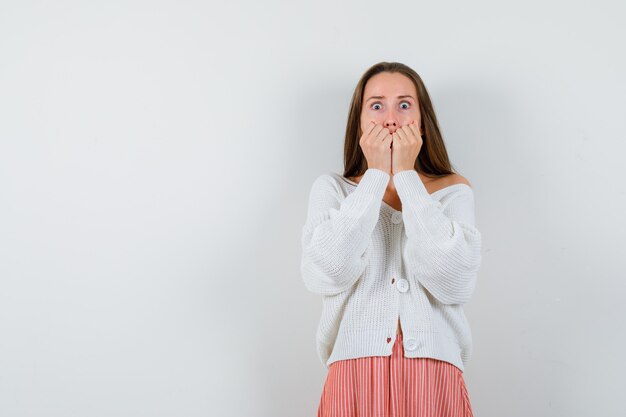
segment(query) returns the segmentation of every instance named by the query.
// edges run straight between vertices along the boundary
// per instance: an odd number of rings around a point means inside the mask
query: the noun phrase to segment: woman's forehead
[[[390,97],[409,96],[416,98],[416,90],[412,80],[402,74],[397,74],[381,73],[370,78],[366,84],[364,92],[366,98],[373,96],[388,98]]]

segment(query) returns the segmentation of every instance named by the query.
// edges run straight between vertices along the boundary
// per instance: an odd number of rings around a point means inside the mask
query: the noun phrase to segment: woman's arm
[[[326,295],[337,294],[352,287],[362,275],[365,270],[367,263],[365,252],[370,241],[371,235],[378,221],[381,204],[390,176],[387,172],[370,167],[365,173],[355,189],[343,200],[335,180],[328,174],[322,175],[316,179],[310,191],[307,218],[306,222],[302,229],[302,249],[301,272],[306,288],[315,293]]]
[[[401,201],[403,210],[403,219],[407,236],[407,245],[404,249],[405,258],[410,271],[409,277],[415,279],[421,284],[436,298],[444,304],[463,304],[469,301],[474,289],[478,270],[481,263],[481,235],[474,224],[474,201],[473,192],[470,187],[461,187],[448,197],[444,206],[438,201],[431,197],[415,170],[405,170],[394,174],[393,181]]]

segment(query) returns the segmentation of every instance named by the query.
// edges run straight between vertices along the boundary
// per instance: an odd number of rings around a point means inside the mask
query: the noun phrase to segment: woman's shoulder
[[[434,193],[439,191],[449,189],[458,188],[460,187],[452,187],[456,185],[463,184],[471,188],[471,183],[464,177],[457,173],[440,176],[435,177],[420,173],[419,174],[422,181],[426,187],[429,193]]]
[[[465,184],[469,186],[471,189],[472,185],[466,178],[461,175],[457,173],[453,173],[453,174],[448,175],[443,178],[445,181],[445,186],[449,186],[459,184]]]
[[[343,189],[346,184],[350,185],[345,182],[347,181],[344,177],[337,173],[332,171],[327,171],[318,175],[313,181],[311,187],[311,193],[331,193],[336,195],[343,194]]]
[[[434,197],[443,202],[464,195],[473,194],[473,189],[471,183],[464,177],[457,173],[453,173],[435,178],[430,177],[422,180],[429,194]]]

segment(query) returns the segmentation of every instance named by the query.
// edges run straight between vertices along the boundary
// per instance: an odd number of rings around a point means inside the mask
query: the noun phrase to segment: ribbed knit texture
[[[416,171],[408,170],[394,173],[393,180],[402,205],[402,211],[398,211],[382,201],[390,176],[385,171],[369,168],[356,185],[335,172],[320,175],[311,186],[306,223],[302,229],[302,249],[301,272],[306,289],[322,296],[322,312],[316,336],[318,356],[327,369],[333,361],[370,356],[391,356],[399,319],[402,326],[405,357],[429,357],[450,362],[463,371],[471,356],[472,342],[470,328],[462,308],[473,293],[481,260],[481,235],[475,226],[473,190],[466,184],[455,184],[429,194]]]

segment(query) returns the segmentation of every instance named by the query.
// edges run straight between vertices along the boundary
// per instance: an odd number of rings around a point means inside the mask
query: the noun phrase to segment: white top
[[[371,356],[391,356],[400,317],[406,358],[428,357],[446,361],[463,370],[471,355],[472,343],[471,332],[462,307],[472,297],[481,260],[481,234],[474,225],[474,199],[472,187],[464,183],[454,184],[429,194],[416,171],[408,170],[394,173],[393,180],[404,210],[398,212],[382,200],[391,175],[381,170],[369,168],[357,184],[334,172],[320,175],[314,182],[310,191],[307,218],[302,230],[302,249],[301,272],[306,289],[322,296],[322,312],[316,336],[318,356],[327,369],[331,363],[340,360]]]

